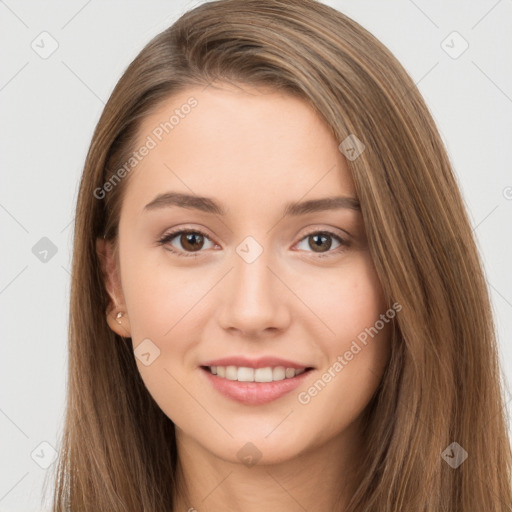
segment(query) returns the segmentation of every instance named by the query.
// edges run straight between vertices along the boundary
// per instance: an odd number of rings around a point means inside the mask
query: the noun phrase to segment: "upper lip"
[[[266,356],[255,359],[250,359],[243,356],[232,356],[204,362],[201,366],[228,366],[245,367],[257,369],[258,368],[282,366],[286,368],[302,369],[303,368],[312,368],[312,365],[303,364],[271,356]]]

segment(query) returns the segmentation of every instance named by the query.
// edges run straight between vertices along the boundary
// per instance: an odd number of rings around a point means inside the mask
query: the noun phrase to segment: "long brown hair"
[[[216,80],[273,88],[301,97],[319,113],[340,143],[353,134],[366,145],[359,158],[347,160],[359,198],[373,260],[387,298],[403,305],[397,317],[389,365],[366,412],[365,453],[361,454],[360,479],[347,511],[500,512],[512,510],[511,455],[493,322],[487,288],[471,228],[443,143],[418,89],[394,56],[372,35],[345,15],[314,0],[220,0],[197,6],[148,43],[123,74],[106,105],[93,136],[81,180],[76,212],[69,332],[68,402],[56,476],[53,511],[170,511],[177,491],[177,454],[173,423],[158,407],[141,381],[130,345],[109,329],[104,315],[110,305],[95,245],[99,236],[115,243],[121,203],[129,174],[100,199],[97,192],[132,154],[141,121],[172,95],[191,86],[206,86]],[[449,462],[467,451],[467,459],[457,467]]]

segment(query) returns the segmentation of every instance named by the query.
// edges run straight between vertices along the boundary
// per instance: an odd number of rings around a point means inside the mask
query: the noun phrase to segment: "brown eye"
[[[159,245],[165,245],[169,251],[174,253],[179,256],[200,256],[205,248],[205,241],[211,244],[209,248],[213,247],[215,245],[206,234],[192,230],[181,230],[169,233],[159,240]]]
[[[331,237],[330,235],[322,233],[318,233],[307,236],[310,241],[309,245],[313,250],[315,252],[324,252],[324,248],[327,252],[329,250],[332,244]]]
[[[348,248],[349,242],[333,232],[327,231],[313,231],[302,238],[297,247],[307,253],[315,253],[318,258],[334,256],[342,252]],[[333,239],[337,245],[333,246]],[[303,247],[299,246],[303,243]]]
[[[192,233],[181,234],[179,239],[182,246],[184,250],[189,251],[196,251],[201,249],[204,242],[204,236],[198,233],[190,232]]]

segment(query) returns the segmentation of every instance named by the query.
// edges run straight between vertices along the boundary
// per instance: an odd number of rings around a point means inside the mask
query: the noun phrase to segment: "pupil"
[[[331,244],[330,240],[326,235],[320,234],[316,234],[311,237],[315,240],[312,248],[317,252],[321,252],[322,251],[317,251],[317,248],[321,248],[323,242],[328,241],[327,247],[325,247],[327,251],[330,248]],[[316,241],[320,238],[324,240],[319,242]]]
[[[186,235],[184,235],[185,243],[182,242],[183,247],[187,248],[187,244],[189,246],[188,248],[192,250],[196,250],[200,248],[202,235],[194,233],[190,233]],[[183,241],[183,237],[182,235],[182,239]]]

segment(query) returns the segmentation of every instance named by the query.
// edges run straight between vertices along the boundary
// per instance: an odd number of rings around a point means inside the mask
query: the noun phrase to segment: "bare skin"
[[[390,332],[388,323],[352,356],[339,372],[332,367],[353,346],[353,341],[388,310],[368,249],[361,211],[347,207],[282,217],[285,203],[340,196],[358,199],[346,161],[328,127],[305,102],[289,95],[222,83],[203,90],[194,87],[174,96],[142,122],[139,144],[191,96],[199,102],[133,169],[123,202],[119,228],[119,262],[114,261],[110,245],[98,240],[98,250],[106,259],[107,287],[113,303],[107,319],[112,330],[132,340],[134,349],[147,338],[161,352],[148,367],[137,358],[137,367],[151,395],[176,426],[179,461],[187,491],[177,495],[173,510],[211,512],[222,510],[250,512],[342,510],[358,482],[354,476],[363,445],[361,416],[378,385],[390,354]],[[206,361],[239,354],[248,357],[275,356],[313,367],[299,387],[270,403],[248,406],[216,391],[202,366]],[[158,194],[171,191],[210,197],[226,210],[225,216],[177,206],[144,210]],[[250,264],[237,251],[249,235],[263,251]],[[157,241],[176,228],[205,234],[194,242],[179,234],[162,245]],[[330,370],[330,381],[316,393],[307,391]],[[239,454],[244,445],[258,463],[249,466]],[[114,318],[118,311],[125,312],[119,324]],[[169,249],[198,257],[180,257]]]

